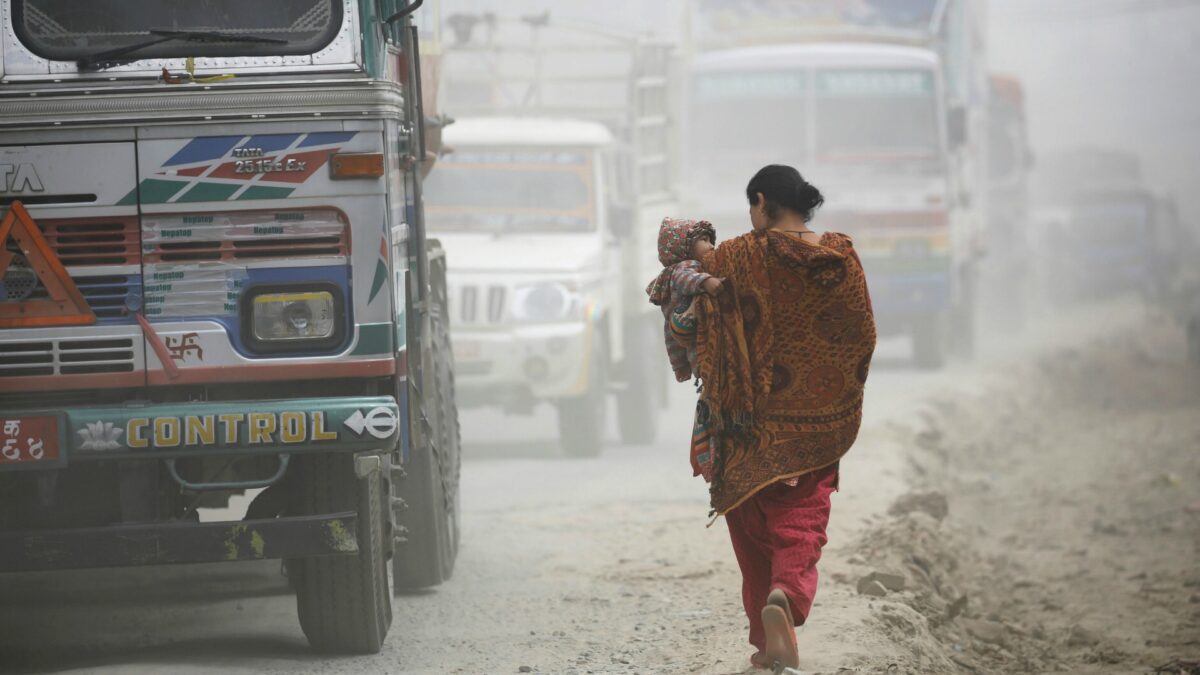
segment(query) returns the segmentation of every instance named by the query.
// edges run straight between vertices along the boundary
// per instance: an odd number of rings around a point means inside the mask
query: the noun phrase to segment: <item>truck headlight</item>
[[[542,283],[519,287],[515,290],[513,298],[512,315],[515,320],[525,322],[540,322],[561,321],[571,316],[580,304],[578,295],[575,290],[562,283]]]
[[[257,351],[271,352],[288,351],[310,351],[337,347],[343,340],[343,315],[341,291],[333,286],[319,287],[274,288],[251,288],[243,298],[243,336],[249,346]]]

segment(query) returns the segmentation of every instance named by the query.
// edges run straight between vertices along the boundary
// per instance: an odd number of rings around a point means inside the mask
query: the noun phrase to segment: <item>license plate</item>
[[[482,347],[481,343],[472,341],[453,342],[453,350],[456,360],[463,361],[472,361],[479,360],[482,356]]]
[[[58,419],[53,416],[0,417],[0,465],[23,465],[41,463],[56,463],[60,457]]]

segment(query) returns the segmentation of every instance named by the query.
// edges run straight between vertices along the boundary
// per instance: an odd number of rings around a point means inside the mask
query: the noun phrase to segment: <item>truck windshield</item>
[[[201,56],[271,56],[312,54],[326,47],[340,31],[343,19],[342,0],[119,0],[12,0],[14,29],[23,44],[36,55],[51,60],[74,60],[139,44],[155,37],[154,31],[207,32],[268,38],[273,40],[223,42],[219,40],[193,41],[166,40],[135,52],[138,59]]]
[[[458,152],[444,158],[426,180],[424,186],[427,217],[431,231],[451,232],[528,233],[576,233],[592,231],[594,227],[593,171],[589,155],[584,153],[492,152]]]
[[[941,165],[941,126],[932,71],[918,70],[882,70],[833,69],[816,72],[815,102],[815,152],[818,163],[892,166],[903,164],[935,169]]]
[[[1151,223],[1149,206],[1144,199],[1135,195],[1121,196],[1096,195],[1087,200],[1076,204],[1074,211],[1074,225],[1078,233],[1086,233],[1085,237],[1093,244],[1123,244],[1135,249],[1137,243],[1153,240],[1154,233],[1149,230]]]
[[[685,165],[692,174],[691,180],[704,182],[707,178],[718,184],[729,182],[742,183],[763,165],[765,156],[796,165],[806,164],[809,155],[808,140],[808,77],[805,71],[731,71],[698,74],[693,83],[688,152],[690,156]]]

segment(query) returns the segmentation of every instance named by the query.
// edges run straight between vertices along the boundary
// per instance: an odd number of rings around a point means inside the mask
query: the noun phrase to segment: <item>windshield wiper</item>
[[[149,29],[148,34],[156,36],[154,39],[108,50],[77,59],[77,68],[81,71],[96,71],[136,62],[136,58],[124,58],[143,50],[166,42],[177,41],[211,43],[283,44],[288,44],[288,40],[216,31],[183,31],[159,29]]]

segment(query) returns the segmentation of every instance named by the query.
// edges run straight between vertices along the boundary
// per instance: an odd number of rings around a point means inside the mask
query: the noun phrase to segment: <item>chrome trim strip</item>
[[[400,85],[388,82],[360,79],[280,85],[250,84],[169,88],[161,86],[99,90],[40,91],[34,94],[0,90],[0,130],[13,130],[71,126],[103,126],[136,124],[153,125],[247,119],[309,119],[326,117],[359,118],[402,117],[405,111]]]

